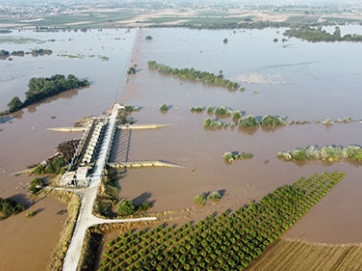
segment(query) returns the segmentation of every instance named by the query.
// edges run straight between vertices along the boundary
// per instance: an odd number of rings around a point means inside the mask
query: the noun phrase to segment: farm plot
[[[272,270],[287,271],[291,270],[296,271],[314,270],[315,271],[331,271],[340,270],[357,271],[362,270],[362,245],[335,245],[309,244],[298,241],[278,240],[268,251],[261,256],[256,263],[247,268],[247,271],[268,271]]]
[[[242,270],[249,266],[252,261],[258,258],[269,245],[275,242],[282,233],[289,228],[346,175],[340,172],[326,173],[321,174],[313,174],[309,179],[301,178],[293,184],[279,187],[269,194],[263,197],[258,203],[253,201],[232,213],[227,211],[217,216],[210,215],[196,224],[187,223],[177,228],[163,225],[151,230],[144,230],[133,233],[128,232],[107,243],[108,248],[100,260],[99,270],[194,270]]]

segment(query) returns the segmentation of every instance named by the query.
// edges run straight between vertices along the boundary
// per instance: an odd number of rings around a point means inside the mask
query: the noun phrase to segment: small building
[[[87,178],[88,174],[89,167],[79,167],[76,172],[77,186],[84,187],[88,186],[89,182]]]
[[[76,184],[76,172],[74,171],[68,171],[70,172],[66,172],[62,177],[60,181],[60,185],[63,186],[75,186]]]

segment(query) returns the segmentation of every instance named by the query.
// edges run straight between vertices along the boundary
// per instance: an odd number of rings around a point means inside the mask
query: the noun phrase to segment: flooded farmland
[[[345,179],[332,190],[283,236],[315,242],[344,243],[361,242],[362,204],[359,194],[362,187],[359,176],[360,167],[344,162],[327,165],[317,162],[310,162],[303,165],[281,162],[276,156],[277,152],[313,145],[322,146],[333,144],[345,146],[354,144],[361,145],[359,136],[362,131],[360,105],[362,101],[360,89],[362,79],[360,67],[362,57],[359,43],[310,43],[293,39],[282,42],[284,29],[246,30],[196,30],[173,28],[162,29],[126,29],[80,32],[38,33],[29,31],[0,35],[0,47],[8,51],[44,48],[53,50],[53,55],[34,57],[13,57],[13,61],[0,59],[2,74],[0,78],[0,110],[5,110],[8,102],[16,95],[23,99],[29,79],[33,77],[48,77],[54,74],[71,74],[91,81],[89,88],[67,92],[25,109],[12,119],[3,119],[0,123],[1,156],[0,161],[0,197],[14,196],[28,203],[27,184],[32,178],[24,176],[14,177],[8,174],[23,169],[52,155],[57,144],[67,139],[80,138],[81,134],[66,134],[47,131],[49,127],[70,126],[80,117],[103,114],[115,101],[142,107],[140,111],[132,114],[137,124],[155,123],[170,124],[164,129],[133,132],[126,136],[119,132],[111,157],[113,161],[161,160],[181,165],[179,169],[146,169],[128,170],[126,176],[120,180],[121,196],[141,202],[147,200],[154,202],[153,211],[176,211],[193,207],[193,197],[197,194],[222,190],[223,198],[217,206],[206,206],[205,213],[218,209],[235,208],[253,199],[257,200],[277,187],[292,182],[303,176],[307,177],[316,172],[340,170],[347,173]],[[310,124],[288,126],[267,132],[260,128],[252,133],[229,128],[209,132],[203,128],[203,121],[210,116],[206,113],[190,113],[190,106],[228,106],[240,110],[247,115],[263,116],[267,114],[285,116],[288,121],[310,121]],[[217,74],[221,71],[225,78],[239,82],[247,90],[233,92],[222,88],[185,81],[150,70],[146,64],[150,60],[177,68],[192,68]],[[1,239],[9,238],[15,242],[32,243],[31,239],[10,231],[9,223],[22,223],[34,229],[34,234],[50,236],[54,244],[62,226],[44,232],[42,220],[30,221],[21,213],[14,219],[0,222],[0,227],[5,229]],[[227,165],[222,155],[228,151],[252,152],[255,158]],[[50,200],[41,214],[47,220],[63,222],[57,213],[62,207],[54,200]],[[328,118],[334,119],[349,117],[356,121],[349,123],[336,123],[329,127],[315,121],[322,121]],[[25,253],[43,254],[39,271],[50,256],[50,246],[42,251]],[[136,64],[137,75],[126,76],[126,70]],[[173,107],[163,115],[158,109],[162,103]],[[11,37],[24,39],[20,44],[9,41]],[[7,253],[6,263],[18,258]],[[153,40],[146,40],[145,36],[151,36]],[[342,31],[350,31],[345,26]]]

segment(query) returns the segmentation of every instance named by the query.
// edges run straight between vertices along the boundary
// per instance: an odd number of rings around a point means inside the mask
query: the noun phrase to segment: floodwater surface
[[[132,59],[140,71],[130,81],[122,98],[127,103],[140,106],[142,110],[132,116],[140,123],[155,123],[170,124],[168,128],[152,131],[133,131],[130,138],[128,160],[160,159],[181,165],[181,169],[153,170],[129,170],[126,177],[120,181],[123,195],[139,201],[146,200],[154,201],[154,211],[193,206],[192,199],[196,194],[223,191],[223,204],[232,207],[236,201],[241,205],[253,199],[258,199],[279,186],[292,183],[302,176],[307,177],[316,172],[341,170],[347,173],[345,179],[339,184],[284,236],[288,238],[298,238],[313,242],[361,242],[362,234],[358,229],[362,224],[362,217],[358,215],[362,207],[358,194],[362,185],[359,181],[359,167],[345,162],[326,165],[319,162],[310,162],[303,165],[282,162],[276,158],[277,152],[313,145],[321,147],[332,144],[344,146],[355,144],[360,145],[359,135],[361,131],[359,104],[362,98],[359,88],[362,79],[359,64],[362,58],[358,52],[360,43],[309,43],[293,39],[281,43],[283,29],[221,31],[176,29],[142,29],[137,37],[137,43]],[[259,129],[250,133],[229,128],[218,131],[206,131],[202,125],[204,120],[210,116],[206,113],[190,113],[190,106],[225,106],[240,110],[247,115],[262,116],[268,114],[285,116],[289,122],[296,120],[309,121],[311,124],[289,126],[270,131]],[[188,82],[147,69],[149,59],[176,68],[193,68],[218,74],[221,70],[224,77],[236,81],[242,79],[246,92],[231,91],[194,82]],[[254,159],[234,162],[231,166],[223,162],[223,154],[228,151],[254,153]],[[338,124],[328,127],[316,122],[330,118],[335,120],[350,117],[356,121],[348,124]],[[157,108],[164,103],[173,107],[165,114],[161,114]],[[120,150],[117,160],[125,160],[124,156]],[[152,41],[146,41],[145,36],[152,36]],[[278,42],[273,42],[273,38],[278,38]],[[212,211],[212,206],[204,213]],[[227,45],[222,41],[228,39]]]
[[[56,74],[73,74],[81,79],[86,78],[92,83],[90,87],[64,93],[23,110],[13,118],[0,120],[0,186],[0,198],[21,194],[27,199],[27,183],[33,178],[25,176],[13,177],[8,174],[24,169],[28,165],[42,161],[54,153],[54,148],[62,141],[80,137],[80,134],[65,134],[46,131],[48,127],[71,126],[80,117],[103,114],[115,101],[140,106],[142,110],[131,115],[138,124],[157,123],[170,125],[166,128],[146,131],[118,132],[111,158],[115,161],[160,160],[178,164],[181,168],[129,170],[119,182],[122,190],[120,196],[130,198],[140,203],[146,200],[153,202],[152,211],[176,211],[194,207],[193,196],[219,190],[224,197],[217,206],[210,203],[203,209],[205,213],[235,208],[253,199],[257,200],[279,186],[292,183],[302,176],[307,177],[316,172],[341,170],[346,172],[345,178],[283,236],[290,238],[298,238],[314,242],[361,242],[362,201],[359,195],[362,185],[359,179],[360,167],[344,162],[327,165],[317,162],[300,165],[282,162],[276,158],[277,152],[313,145],[322,146],[333,144],[345,146],[353,144],[361,145],[360,138],[361,130],[359,105],[362,101],[360,89],[362,79],[360,43],[310,43],[292,39],[282,42],[284,29],[246,30],[196,30],[172,28],[169,29],[111,30],[79,32],[39,33],[27,31],[11,33],[15,37],[36,38],[44,43],[1,44],[2,48],[9,51],[39,48],[53,49],[53,55],[38,57],[27,56],[0,61],[2,73],[0,80],[0,110],[5,110],[8,102],[16,95],[23,99],[29,79],[33,77],[46,77]],[[258,116],[269,114],[283,116],[289,121],[295,120],[310,121],[308,125],[288,126],[271,131],[259,129],[250,133],[229,128],[209,132],[203,128],[203,121],[210,116],[206,113],[190,113],[190,106],[225,106]],[[228,90],[195,82],[190,82],[149,70],[147,64],[150,59],[175,68],[193,68],[218,74],[222,72],[225,78],[240,82],[246,88],[245,92]],[[229,151],[253,153],[254,158],[227,164],[223,161],[223,154]],[[314,121],[350,117],[357,121],[347,124],[337,124],[327,127]],[[52,221],[58,216],[51,202],[50,212],[40,212]],[[163,115],[158,109],[162,103],[173,107]],[[127,68],[136,64],[137,74],[126,76]],[[46,262],[51,252],[43,250],[41,261]],[[55,228],[46,235],[58,237],[60,230]],[[23,239],[31,250],[32,240]],[[12,238],[9,231],[0,238]],[[153,40],[145,39],[149,34]]]

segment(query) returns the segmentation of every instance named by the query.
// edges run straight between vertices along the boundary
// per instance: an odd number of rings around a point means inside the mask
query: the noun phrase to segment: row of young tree
[[[71,74],[66,77],[63,75],[57,74],[47,78],[42,77],[38,78],[30,78],[28,85],[28,90],[25,94],[25,100],[23,103],[18,96],[15,97],[7,104],[8,108],[7,112],[3,113],[11,113],[19,110],[25,107],[41,100],[45,98],[50,97],[65,91],[73,89],[81,88],[89,86],[89,81],[85,79],[86,80],[80,80],[75,76]]]
[[[50,55],[53,53],[52,50],[48,49],[35,49],[26,52],[22,50],[14,51],[10,53],[9,51],[3,49],[1,50],[0,51],[0,59],[5,59],[11,56],[18,56],[23,57],[23,56],[31,54],[33,56],[37,56]]]
[[[196,81],[200,81],[206,84],[214,85],[226,88],[230,90],[238,90],[236,89],[244,90],[244,88],[240,87],[238,83],[228,80],[223,77],[222,71],[220,71],[218,75],[204,71],[199,71],[192,68],[182,68],[184,69],[172,68],[172,67],[157,63],[156,61],[148,61],[148,65],[149,69],[157,70],[161,73],[175,76],[184,79]]]
[[[132,233],[128,232],[107,243],[108,248],[104,253],[100,261],[99,271],[112,270],[237,270],[243,270],[255,259],[259,257],[268,246],[278,239],[281,234],[290,227],[344,177],[344,173],[340,172],[327,173],[321,174],[314,174],[309,179],[302,178],[293,184],[281,186],[261,199],[259,203],[252,201],[232,213],[227,211],[218,216],[210,215],[196,224],[187,223],[179,227],[163,225],[151,230],[146,229]]]

